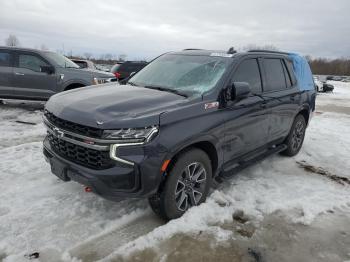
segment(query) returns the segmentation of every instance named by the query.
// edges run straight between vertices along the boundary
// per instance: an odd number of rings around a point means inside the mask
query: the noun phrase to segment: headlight
[[[94,77],[93,82],[94,85],[108,83],[113,81],[115,79],[113,78],[98,78]]]
[[[150,126],[152,127],[140,128],[119,129],[117,130],[104,130],[103,134],[103,138],[108,139],[121,140],[126,143],[133,142],[139,143],[140,142],[148,142],[153,138],[155,137],[159,130],[157,126]]]

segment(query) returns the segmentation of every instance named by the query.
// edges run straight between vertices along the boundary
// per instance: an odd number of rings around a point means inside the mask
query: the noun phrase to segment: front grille
[[[89,137],[97,138],[101,138],[102,136],[103,130],[101,129],[86,126],[71,122],[57,117],[49,111],[45,110],[44,114],[47,119],[54,125],[67,131],[69,131]]]
[[[47,137],[54,152],[63,157],[71,161],[84,166],[94,169],[105,169],[111,167],[113,163],[109,156],[109,151],[99,151],[92,149],[83,147],[66,141],[58,138],[50,133],[48,133]]]

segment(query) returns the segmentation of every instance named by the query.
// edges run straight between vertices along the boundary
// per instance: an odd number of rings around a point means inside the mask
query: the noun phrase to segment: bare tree
[[[84,55],[85,58],[89,60],[92,56],[92,54],[88,52],[85,52]]]
[[[104,55],[104,59],[107,60],[112,60],[113,55],[109,53],[108,53]]]
[[[5,38],[5,42],[6,46],[13,46],[11,47],[19,46],[20,43],[19,42],[18,38],[14,35],[10,34],[6,40]]]
[[[41,45],[40,49],[44,51],[48,51],[49,50],[47,46],[45,44],[41,44]]]
[[[118,57],[118,61],[126,61],[127,55],[125,54],[120,54]]]
[[[346,75],[350,76],[350,59],[346,58],[329,59],[323,58],[312,58],[310,56],[308,61],[314,74],[327,75]]]
[[[73,52],[74,51],[70,50],[67,55],[69,58],[73,58]]]

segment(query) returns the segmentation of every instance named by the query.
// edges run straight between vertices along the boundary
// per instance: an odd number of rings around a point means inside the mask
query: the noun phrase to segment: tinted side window
[[[251,89],[252,93],[261,93],[262,89],[260,73],[258,64],[256,59],[249,59],[244,61],[238,66],[238,67],[233,77],[233,81],[236,82],[246,82],[250,84]]]
[[[110,71],[113,72],[117,72],[118,70],[121,66],[121,64],[117,64],[113,66]]]
[[[288,60],[285,60],[286,64],[290,74],[292,84],[295,85],[297,81],[296,82],[296,78],[294,74],[293,64],[292,61]]]
[[[72,61],[79,66],[81,68],[87,68],[88,66],[87,62],[81,61]]]
[[[123,64],[122,64],[118,70],[119,71],[128,73],[137,72],[145,66],[145,64],[135,63],[125,63]]]
[[[285,75],[285,79],[287,88],[291,88],[292,87],[292,83],[289,73],[285,64],[282,60],[281,63],[282,61],[283,70]]]
[[[129,72],[129,65],[125,64],[123,64],[119,67],[118,71],[121,72]]]
[[[282,65],[282,61],[279,59],[264,59],[264,63],[266,75],[267,83],[265,88],[264,86],[264,90],[265,92],[272,91],[276,91],[281,90],[286,88],[286,83],[283,69]]]
[[[7,67],[11,66],[10,65],[10,54],[8,52],[4,51],[0,51],[0,66]]]
[[[41,66],[48,66],[48,64],[43,60],[36,56],[27,54],[19,54],[19,68],[24,68],[29,69],[36,72],[41,72]]]

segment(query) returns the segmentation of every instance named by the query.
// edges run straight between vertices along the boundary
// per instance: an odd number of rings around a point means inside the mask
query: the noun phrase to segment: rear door
[[[293,81],[292,72],[290,72],[287,65],[288,61],[282,57],[263,57],[264,85],[263,95],[267,102],[267,107],[271,110],[270,117],[270,121],[268,134],[270,142],[283,140],[287,136],[296,113],[299,107],[300,93],[295,81]]]
[[[41,71],[41,66],[50,66],[50,63],[45,59],[36,53],[24,51],[17,51],[15,58],[15,64],[13,78],[13,88],[14,95],[19,97],[34,98],[48,98],[55,93],[56,87],[57,82],[55,74],[49,74]]]
[[[229,164],[231,160],[236,161],[234,160],[246,153],[253,151],[267,144],[269,120],[268,115],[268,110],[265,106],[264,100],[260,97],[252,94],[262,94],[262,85],[261,74],[257,58],[247,58],[240,63],[234,73],[233,72],[232,82],[246,82],[250,84],[252,95],[240,101],[235,102],[225,109],[225,114],[230,114],[225,126],[225,139],[227,146],[224,153],[225,161]]]
[[[13,55],[11,51],[9,50],[4,49],[0,49],[0,97],[7,97],[12,95],[13,93],[12,83],[13,71]]]

